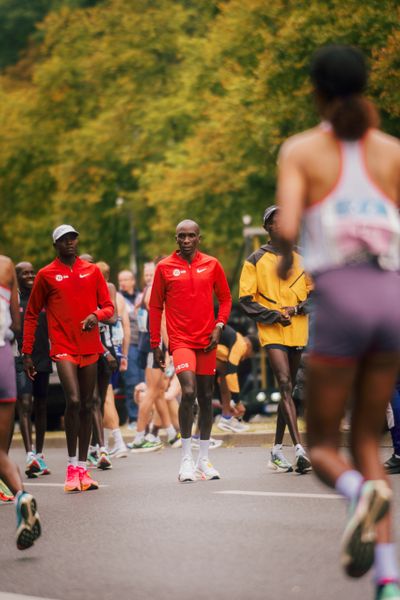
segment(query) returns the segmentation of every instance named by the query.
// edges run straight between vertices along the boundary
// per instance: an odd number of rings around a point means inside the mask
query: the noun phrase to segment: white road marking
[[[342,499],[342,497],[338,495],[334,494],[303,493],[274,492],[252,491],[238,490],[226,490],[222,491],[217,491],[213,493],[218,494],[232,495],[255,496],[278,497],[301,498],[320,499],[335,500]]]
[[[0,600],[51,600],[47,598],[29,596],[20,594],[9,593],[5,592],[0,592]]]
[[[33,486],[52,487],[64,487],[64,483],[51,483],[33,482],[29,482],[29,481],[24,483],[24,485],[29,486]],[[109,487],[107,484],[100,484],[99,486],[100,488]]]

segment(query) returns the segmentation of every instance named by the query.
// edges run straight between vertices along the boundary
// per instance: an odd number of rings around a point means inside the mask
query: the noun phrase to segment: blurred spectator
[[[44,459],[43,450],[47,421],[47,400],[49,377],[52,371],[46,314],[44,310],[39,314],[38,326],[35,333],[35,341],[32,354],[32,358],[36,371],[34,380],[29,379],[23,368],[22,349],[22,335],[25,312],[33,285],[35,277],[35,270],[30,262],[21,262],[16,265],[16,272],[18,285],[19,307],[21,319],[21,333],[16,337],[18,346],[18,355],[15,360],[17,379],[17,401],[20,429],[26,453],[26,460],[25,473],[29,478],[33,478],[51,473]],[[36,442],[34,447],[32,437],[32,412],[34,412]]]
[[[135,386],[139,383],[144,380],[144,370],[138,366],[138,350],[139,332],[138,328],[136,303],[140,293],[136,288],[136,279],[134,273],[130,270],[122,270],[118,275],[118,282],[119,290],[125,301],[130,324],[130,341],[128,353],[128,364],[127,369],[124,375],[126,400],[126,405],[129,423],[136,421],[138,415],[137,411],[137,407],[133,400],[133,394]]]

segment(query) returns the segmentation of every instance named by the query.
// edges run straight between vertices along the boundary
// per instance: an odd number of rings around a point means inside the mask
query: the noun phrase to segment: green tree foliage
[[[310,54],[320,45],[333,42],[357,44],[371,61],[371,95],[381,109],[386,130],[399,134],[399,10],[397,1],[285,0],[267,3],[263,0],[201,0],[106,0],[102,2],[55,0],[46,18],[36,17],[36,38],[22,60],[0,78],[0,237],[3,251],[18,259],[29,258],[40,264],[52,257],[50,231],[62,221],[71,222],[81,231],[81,248],[119,268],[128,262],[130,221],[135,223],[140,259],[172,251],[174,224],[186,216],[198,220],[203,232],[203,247],[221,258],[228,270],[233,270],[242,248],[242,215],[249,214],[257,225],[265,206],[273,201],[277,150],[286,136],[317,123],[307,73]],[[122,207],[115,204],[118,197],[125,199]]]
[[[42,21],[49,11],[63,6],[78,7],[84,7],[96,5],[100,0],[0,0],[0,70],[15,63],[26,48],[31,37],[35,33],[37,24]]]

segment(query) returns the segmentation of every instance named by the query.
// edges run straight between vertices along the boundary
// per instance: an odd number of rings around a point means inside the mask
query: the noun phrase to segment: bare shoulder
[[[296,159],[304,156],[304,152],[308,152],[312,148],[322,142],[326,136],[324,132],[318,126],[294,135],[288,138],[282,145],[279,154],[279,159]]]
[[[15,273],[13,261],[9,257],[4,255],[0,255],[0,285],[11,287],[15,284]]]
[[[400,141],[399,139],[380,130],[376,129],[371,129],[368,134],[368,141],[377,145],[381,146],[381,148],[386,150],[392,152],[394,156],[398,156],[400,159]]]
[[[9,257],[4,255],[0,255],[0,269],[4,272],[12,272],[14,267],[13,262]]]

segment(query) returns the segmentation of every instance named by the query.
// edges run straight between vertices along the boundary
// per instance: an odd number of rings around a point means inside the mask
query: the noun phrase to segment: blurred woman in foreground
[[[367,71],[363,55],[353,47],[329,46],[320,49],[313,57],[311,73],[318,109],[324,120],[319,126],[288,139],[282,147],[279,162],[278,191],[282,260],[279,266],[279,275],[286,279],[291,268],[292,252],[302,221],[302,245],[306,270],[315,278],[315,316],[313,342],[309,356],[307,425],[310,456],[316,474],[350,501],[350,512],[342,543],[342,563],[349,576],[360,577],[374,564],[377,600],[400,599],[399,574],[391,530],[391,490],[379,456],[380,437],[385,418],[385,412],[392,395],[399,366],[400,348],[400,221],[398,211],[400,196],[400,147],[398,141],[376,129],[378,120],[375,108],[363,95],[367,81]],[[339,453],[340,437],[339,426],[350,394],[354,399],[351,433],[351,460]]]

